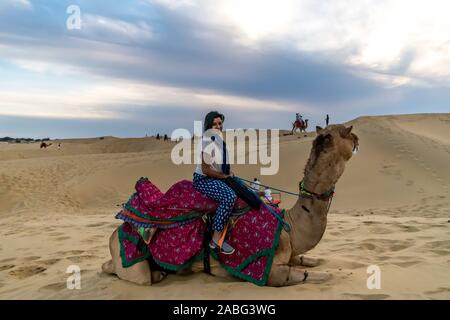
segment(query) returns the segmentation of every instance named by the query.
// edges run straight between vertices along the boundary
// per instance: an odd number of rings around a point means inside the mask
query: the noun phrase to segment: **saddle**
[[[304,121],[302,120],[296,120],[295,122],[295,126],[298,127],[304,127],[305,125]]]
[[[232,275],[259,285],[265,285],[267,280],[283,226],[281,219],[285,212],[277,208],[269,208],[263,205],[259,210],[253,209],[240,198],[236,201],[227,232],[227,241],[236,251],[231,255],[224,255],[209,248],[208,244],[211,236],[210,223],[206,222],[211,219],[218,205],[214,200],[200,193],[193,188],[191,181],[184,180],[176,183],[163,194],[155,185],[145,178],[140,178],[135,187],[136,191],[124,205],[122,209],[115,217],[125,222],[119,227],[118,233],[122,264],[124,268],[129,267],[145,259],[151,259],[156,264],[166,270],[177,272],[187,268],[196,261],[203,261],[205,272],[210,272],[209,263],[210,255],[226,268]]]

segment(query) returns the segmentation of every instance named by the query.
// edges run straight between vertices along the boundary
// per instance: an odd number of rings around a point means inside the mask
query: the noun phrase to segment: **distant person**
[[[264,191],[264,196],[267,200],[272,201],[273,199],[271,193],[272,195],[272,192],[270,188],[268,187],[266,187]]]
[[[157,140],[160,140],[160,137],[159,132],[156,137]]]
[[[326,119],[326,126],[330,125],[329,124],[329,116],[327,113],[326,117],[325,121]]]
[[[296,120],[299,124],[303,125],[304,123],[303,119],[301,114],[297,113],[296,114]]]
[[[61,143],[58,143],[58,147],[57,147],[59,151],[61,148]]]
[[[169,140],[167,134],[165,134],[164,137],[164,141],[168,141]]]
[[[251,189],[257,193],[259,193],[260,187],[261,182],[256,178],[254,178],[253,183],[251,185]]]

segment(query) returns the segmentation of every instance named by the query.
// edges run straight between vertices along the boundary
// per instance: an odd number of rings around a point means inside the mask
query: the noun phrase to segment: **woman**
[[[209,246],[213,249],[219,248],[223,254],[233,254],[234,248],[225,241],[220,245],[219,244],[223,231],[228,222],[237,197],[235,193],[223,180],[234,175],[230,170],[226,145],[220,134],[223,128],[224,116],[216,111],[212,111],[206,115],[204,125],[204,133],[202,138],[201,149],[201,163],[198,164],[193,177],[193,186],[198,191],[217,201],[219,205],[213,218],[213,223],[212,227],[214,232]]]

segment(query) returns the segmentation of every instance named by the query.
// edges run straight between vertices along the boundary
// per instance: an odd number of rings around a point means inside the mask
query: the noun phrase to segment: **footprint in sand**
[[[48,235],[53,236],[61,236],[65,234],[61,232],[50,232],[52,233],[48,233]]]
[[[391,229],[379,227],[375,227],[370,230],[371,233],[378,234],[390,234],[394,232]]]
[[[417,264],[421,262],[419,261],[407,261],[403,262],[392,262],[392,264],[400,267],[409,267]]]
[[[434,249],[438,248],[439,249],[450,249],[450,240],[444,240],[442,241],[435,241],[427,243],[426,246]]]
[[[364,243],[359,246],[359,247],[363,249],[372,250],[376,249],[376,246],[374,244],[370,243]]]
[[[390,245],[389,250],[394,251],[400,251],[405,249],[411,246],[410,244],[396,244],[391,246]]]
[[[46,266],[50,266],[55,264],[61,260],[62,259],[49,259],[45,260],[42,260],[37,262],[41,263]]]
[[[85,252],[84,250],[71,250],[69,251],[60,251],[55,254],[59,255],[79,255]]]
[[[402,230],[402,231],[406,232],[410,232],[412,233],[421,231],[420,229],[412,226],[405,225],[401,225],[399,226]]]
[[[97,241],[102,240],[102,242],[105,238],[105,236],[100,234],[93,234],[95,235],[90,235],[88,238],[83,240],[82,242],[87,243],[92,243],[93,241]]]
[[[27,262],[32,261],[33,261],[37,260],[41,258],[40,256],[28,256],[30,257],[25,257],[23,260]]]
[[[87,225],[85,226],[90,228],[97,227],[104,227],[105,225],[105,223],[101,222],[99,223],[95,223]]]
[[[8,265],[0,265],[0,271],[3,271],[11,269],[15,267],[15,265],[10,265],[6,264]]]
[[[67,289],[67,285],[65,281],[58,283],[54,283],[44,286],[38,289],[40,290],[44,290],[59,291],[66,289]]]
[[[344,295],[365,300],[382,300],[390,298],[390,295],[382,294],[358,294],[344,293]]]
[[[71,237],[67,236],[64,236],[56,238],[56,240],[61,241],[71,239]]]
[[[67,257],[68,260],[72,262],[77,263],[83,262],[87,260],[91,260],[97,257],[98,256],[90,255],[86,255],[82,256],[75,256]]]
[[[36,275],[45,271],[47,269],[41,266],[33,265],[31,266],[21,267],[16,269],[9,272],[10,275],[18,278],[19,279],[23,279]]]
[[[439,289],[432,291],[428,291],[424,293],[426,294],[435,294],[446,293],[450,293],[450,288],[448,287],[442,287],[438,288]]]

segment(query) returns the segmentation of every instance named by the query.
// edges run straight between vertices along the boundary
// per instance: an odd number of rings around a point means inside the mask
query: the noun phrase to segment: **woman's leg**
[[[235,193],[227,184],[220,180],[207,177],[194,177],[194,181],[193,185],[196,190],[204,194],[213,199],[219,203],[219,207],[217,209],[213,219],[213,230],[216,232],[221,232],[224,228],[228,221],[235,203],[237,197]]]

